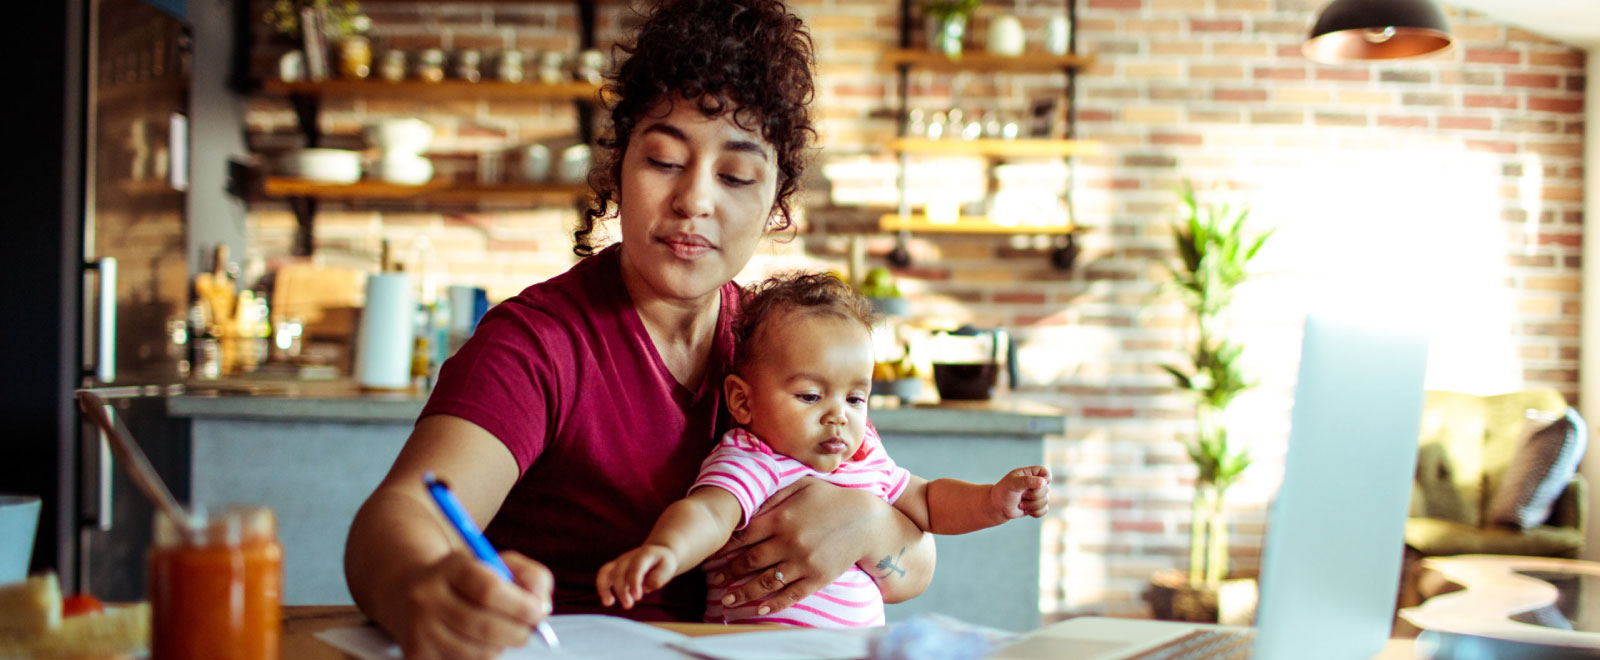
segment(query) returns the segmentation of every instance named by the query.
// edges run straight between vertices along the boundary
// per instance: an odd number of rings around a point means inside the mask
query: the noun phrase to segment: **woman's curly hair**
[[[812,273],[797,272],[777,275],[742,290],[740,314],[733,326],[735,340],[734,373],[740,373],[763,352],[760,339],[764,326],[785,312],[795,312],[813,315],[826,315],[857,322],[870,332],[875,320],[869,300],[856,289],[830,273]]]
[[[599,221],[615,213],[623,157],[636,124],[660,99],[675,95],[695,103],[707,117],[718,117],[731,108],[734,124],[761,135],[776,150],[779,178],[775,201],[778,219],[773,229],[785,229],[792,225],[791,198],[796,191],[805,165],[805,149],[815,137],[808,106],[814,97],[812,41],[801,20],[779,0],[658,0],[630,44],[617,43],[612,56],[623,63],[609,74],[601,96],[610,104],[610,128],[598,141],[602,154],[588,178],[595,193],[574,234],[574,253],[587,257],[596,251],[589,238]]]

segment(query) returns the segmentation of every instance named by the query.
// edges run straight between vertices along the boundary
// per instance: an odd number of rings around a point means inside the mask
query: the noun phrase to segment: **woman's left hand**
[[[764,604],[762,614],[783,610],[829,584],[870,552],[876,517],[881,512],[894,512],[877,497],[863,490],[839,487],[808,476],[773,494],[744,528],[736,533],[717,554],[724,554],[742,547],[747,549],[711,578],[715,584],[740,584],[730,589],[722,604],[733,607],[756,601]]]

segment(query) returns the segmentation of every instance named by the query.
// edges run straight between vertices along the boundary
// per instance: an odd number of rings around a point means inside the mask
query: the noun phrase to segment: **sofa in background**
[[[1587,511],[1587,482],[1575,471],[1587,439],[1585,424],[1558,391],[1532,390],[1487,396],[1441,391],[1426,392],[1419,438],[1417,473],[1405,533],[1407,562],[1400,597],[1401,606],[1414,604],[1429,594],[1418,592],[1416,562],[1424,557],[1469,554],[1492,554],[1576,558],[1583,548]]]

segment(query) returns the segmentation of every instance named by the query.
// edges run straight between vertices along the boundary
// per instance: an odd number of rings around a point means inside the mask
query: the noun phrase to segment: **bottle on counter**
[[[188,348],[189,376],[199,380],[215,380],[221,377],[221,353],[220,342],[213,326],[211,316],[205,303],[198,300],[190,305],[188,316],[189,333]]]

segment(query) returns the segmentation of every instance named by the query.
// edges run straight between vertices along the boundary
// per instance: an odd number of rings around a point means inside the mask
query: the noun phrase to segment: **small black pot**
[[[990,363],[933,363],[934,379],[940,398],[947,400],[987,400],[993,397],[1001,365]]]

